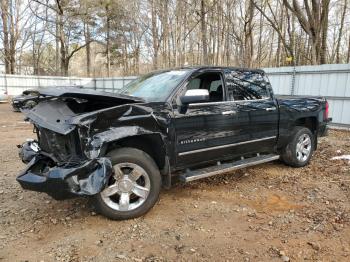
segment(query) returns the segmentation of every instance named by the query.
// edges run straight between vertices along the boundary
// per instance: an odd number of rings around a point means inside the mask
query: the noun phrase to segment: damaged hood
[[[90,89],[84,89],[64,87],[58,87],[56,88],[47,88],[39,90],[38,91],[40,95],[50,97],[61,97],[70,98],[87,99],[91,99],[103,101],[104,100],[108,100],[109,102],[114,101],[117,103],[122,100],[132,102],[143,102],[145,101],[141,98],[120,94],[115,93],[98,91]]]
[[[42,101],[35,107],[31,110],[22,110],[26,117],[26,120],[39,125],[42,127],[64,135],[72,131],[75,127],[75,125],[84,124],[82,121],[88,115],[91,121],[91,117],[99,113],[122,105],[140,103],[144,102],[144,99],[118,94],[73,88],[67,89],[69,88],[47,88],[39,91],[41,95],[49,99]]]
[[[22,110],[26,116],[25,120],[39,125],[44,128],[49,129],[55,132],[62,134],[67,134],[72,131],[75,127],[69,123],[69,120],[76,115],[67,105],[64,101],[60,100],[51,100],[47,101],[44,101],[40,103],[34,108],[31,110]]]

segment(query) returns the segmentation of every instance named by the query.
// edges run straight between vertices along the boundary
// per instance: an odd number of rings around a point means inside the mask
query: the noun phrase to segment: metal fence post
[[[294,62],[293,65],[293,69],[292,76],[291,91],[291,95],[294,95],[295,93],[295,85],[296,71],[296,67]]]

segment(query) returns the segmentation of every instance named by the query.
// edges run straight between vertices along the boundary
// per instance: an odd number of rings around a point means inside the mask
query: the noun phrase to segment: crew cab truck
[[[23,111],[27,120],[33,124],[38,139],[26,141],[20,148],[20,154],[22,161],[28,164],[26,169],[16,178],[23,188],[47,193],[56,199],[63,199],[75,196],[92,196],[98,212],[112,219],[128,219],[143,215],[155,205],[162,187],[168,188],[179,181],[184,183],[238,169],[280,159],[289,166],[300,167],[307,165],[317,145],[318,137],[326,134],[327,124],[330,120],[328,116],[328,102],[323,98],[276,98],[267,77],[262,70],[225,67],[192,67],[154,72],[140,77],[127,85],[117,93],[108,93],[89,90],[60,88],[39,90],[42,100],[32,109]]]

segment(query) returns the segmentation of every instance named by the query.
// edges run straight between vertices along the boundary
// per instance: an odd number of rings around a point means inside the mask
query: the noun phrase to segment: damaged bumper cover
[[[28,164],[27,168],[18,176],[17,180],[24,189],[45,192],[56,199],[63,199],[78,195],[93,195],[101,192],[108,182],[113,170],[110,160],[105,156],[109,146],[124,138],[142,135],[148,135],[154,142],[163,144],[162,150],[166,151],[163,141],[165,139],[164,130],[160,128],[162,123],[168,121],[169,108],[158,116],[154,115],[154,108],[146,105],[143,99],[128,96],[73,89],[42,89],[39,94],[45,98],[34,109],[22,111],[26,116],[25,120],[34,125],[34,130],[37,135],[37,140],[28,141],[20,147],[20,157],[24,163]],[[157,111],[162,112],[162,106]],[[143,123],[141,128],[139,122]]]
[[[44,155],[38,152],[31,160],[24,171],[21,172],[17,179],[23,189],[47,193],[49,195],[55,199],[60,200],[70,198],[79,195],[85,195],[90,196],[101,192],[107,183],[112,172],[112,165],[109,159],[104,157],[91,160],[89,160],[78,166],[70,167],[60,167],[51,165],[52,161],[48,156]]]

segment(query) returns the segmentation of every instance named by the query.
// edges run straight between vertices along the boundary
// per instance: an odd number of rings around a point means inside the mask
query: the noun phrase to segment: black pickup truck
[[[161,187],[168,188],[178,182],[187,182],[279,159],[288,165],[295,167],[305,166],[309,162],[313,152],[317,147],[317,139],[326,133],[328,119],[328,102],[323,98],[276,98],[267,77],[262,70],[221,67],[195,67],[153,72],[137,79],[115,94],[95,91],[59,88],[41,90],[40,95],[44,98],[31,110],[25,111],[26,119],[32,123],[37,134],[37,140],[29,140],[20,146],[20,155],[23,162],[28,163],[27,168],[16,178],[24,189],[45,192],[56,199],[63,199],[78,195],[92,196],[98,212],[112,219],[125,219],[137,217],[151,209],[158,199]]]

